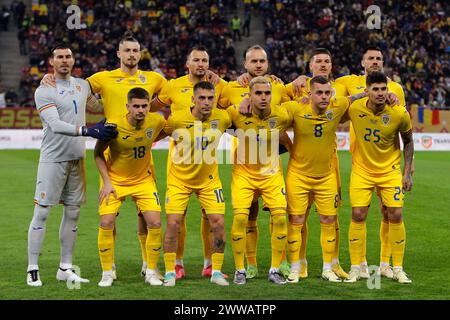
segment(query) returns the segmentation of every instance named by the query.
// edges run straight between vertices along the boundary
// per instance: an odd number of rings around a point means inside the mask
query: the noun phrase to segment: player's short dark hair
[[[193,89],[194,93],[198,90],[203,89],[208,90],[212,90],[214,91],[215,89],[214,85],[212,83],[205,81],[201,81],[195,84]]]
[[[135,42],[139,44],[139,42],[134,36],[132,32],[128,31],[127,30],[119,42],[119,45],[123,44],[125,42]]]
[[[324,54],[328,55],[331,59],[332,58],[331,53],[328,49],[324,48],[315,48],[312,52],[310,60],[311,62],[314,57],[315,56],[319,54]]]
[[[70,46],[68,44],[64,43],[59,43],[50,49],[49,53],[49,57],[52,58],[54,57],[54,54],[55,50],[63,49],[67,49],[72,50]]]
[[[130,90],[127,95],[127,99],[129,103],[133,100],[131,99],[143,99],[150,100],[150,97],[148,92],[144,89],[139,87],[135,87]]]
[[[249,47],[244,51],[243,56],[245,62],[247,54],[247,53],[252,50],[261,50],[265,52],[266,52],[264,48],[262,46],[258,45],[254,45]]]
[[[388,81],[386,76],[384,73],[376,71],[372,72],[370,72],[366,77],[366,87],[368,87],[373,84],[376,83],[386,83],[386,85]]]
[[[186,60],[188,60],[190,56],[193,51],[203,51],[207,53],[208,55],[208,52],[205,46],[199,45],[197,46],[195,46],[191,48],[188,52],[187,57],[186,55]]]
[[[369,51],[378,51],[382,53],[383,55],[383,52],[380,47],[374,45],[370,45],[365,47],[363,52],[363,56]]]
[[[322,76],[317,76],[313,77],[310,81],[310,88],[316,83],[322,84],[326,84],[330,82],[326,77]]]

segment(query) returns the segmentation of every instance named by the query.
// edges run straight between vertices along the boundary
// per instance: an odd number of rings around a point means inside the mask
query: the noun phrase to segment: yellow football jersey
[[[336,82],[337,81],[331,81],[331,85],[334,91],[333,96],[347,96],[345,87],[341,84]],[[293,100],[298,100],[300,99],[307,94],[306,92],[302,93],[304,94],[300,96],[295,95],[293,89],[293,84],[292,82],[286,85],[286,87],[287,95]],[[310,82],[311,78],[307,78],[307,86],[309,92],[310,90]]]
[[[193,90],[194,84],[189,80],[189,76],[187,75],[175,79],[169,80],[158,94],[157,98],[161,104],[170,105],[171,110],[172,112],[185,109],[188,110],[193,104],[192,100],[193,94]],[[215,87],[215,106],[216,106],[223,89],[227,83],[224,79],[220,79],[220,81]]]
[[[239,113],[237,105],[233,105],[227,109],[236,130],[235,132],[238,142],[237,150],[233,156],[233,172],[237,172],[252,178],[259,179],[266,175],[274,174],[280,171],[280,159],[278,154],[279,148],[279,132],[285,130],[290,124],[290,116],[285,108],[276,107],[271,109],[271,113],[262,120],[256,114],[248,115],[244,115]]]
[[[124,72],[119,69],[111,71],[104,71],[96,73],[86,79],[89,83],[94,93],[99,93],[102,98],[104,108],[104,112],[107,119],[119,118],[127,113],[126,105],[127,101],[127,95],[130,90],[135,87],[144,88],[149,94],[151,99],[153,95],[161,90],[167,81],[165,78],[158,73],[151,71],[143,71],[139,70],[133,75]]]
[[[171,167],[167,178],[174,177],[188,187],[193,188],[202,188],[212,180],[218,177],[217,148],[221,137],[224,131],[232,125],[227,111],[213,108],[212,113],[209,119],[202,122],[193,116],[190,108],[172,112],[163,131],[172,136],[174,143],[171,154]]]
[[[361,93],[365,90],[366,86],[366,75],[347,75],[336,79],[336,83],[343,85],[346,91],[344,95],[353,95]],[[399,100],[401,106],[406,106],[404,90],[401,85],[392,80],[388,80],[388,92],[392,92],[396,95]]]
[[[383,111],[376,115],[367,107],[368,98],[364,98],[354,102],[350,105],[348,113],[355,133],[355,145],[353,149],[352,158],[353,166],[371,174],[384,174],[400,168],[400,164],[401,154],[399,136],[399,132],[407,132],[412,129],[410,117],[405,107],[397,105],[391,107],[386,105]]]
[[[148,178],[155,179],[149,169],[152,162],[151,148],[153,143],[165,125],[165,121],[163,117],[156,113],[149,113],[146,118],[144,124],[139,128],[130,125],[126,115],[110,121],[117,124],[118,137],[109,144],[109,148],[104,152],[109,175],[113,183],[117,185],[130,185],[137,184]]]
[[[249,94],[250,90],[248,86],[243,87],[236,81],[231,81],[224,87],[218,103],[221,108],[227,108],[232,105],[238,106],[244,98],[249,98]],[[274,107],[282,103],[290,100],[287,94],[285,86],[272,80],[272,89],[271,106]]]
[[[303,104],[293,101],[282,104],[281,106],[286,108],[291,116],[294,133],[294,140],[288,167],[289,169],[307,176],[316,177],[322,177],[331,173],[334,168],[336,149],[336,131],[342,117],[346,112],[349,106],[349,100],[345,97],[333,97],[324,114],[318,115],[312,108],[311,102],[307,104]]]
[[[366,75],[347,75],[337,79],[336,82],[342,84],[346,91],[345,95],[353,95],[361,93],[365,90],[366,86]],[[391,80],[388,80],[388,91],[394,93],[397,97],[401,106],[406,106],[405,95],[403,89],[401,85]],[[350,152],[353,153],[355,142],[355,135],[352,123],[350,123],[349,135],[350,143]]]

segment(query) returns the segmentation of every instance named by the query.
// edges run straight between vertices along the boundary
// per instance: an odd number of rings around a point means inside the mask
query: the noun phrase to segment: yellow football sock
[[[299,254],[300,260],[306,260],[306,251],[307,247],[308,231],[307,222],[305,222],[301,230],[301,241],[300,252]]]
[[[161,232],[161,228],[148,228],[148,234],[146,238],[146,248],[147,264],[147,268],[153,270],[157,269],[157,265],[159,258],[161,250],[162,243]]]
[[[243,213],[235,213],[233,220],[231,231],[232,243],[232,249],[235,262],[235,266],[236,270],[241,270],[245,269],[244,262],[244,258],[246,243],[246,228],[248,220],[248,215]]]
[[[286,248],[285,248],[282,253],[281,260],[284,261],[286,260]]]
[[[271,261],[271,268],[279,268],[282,260],[282,254],[286,246],[287,242],[287,221],[284,210],[273,210],[272,213],[273,231],[271,237],[272,258]]]
[[[365,244],[366,232],[366,222],[361,223],[357,223],[352,220],[350,224],[349,231],[349,248],[351,263],[353,265],[359,265],[362,261],[363,248],[363,244]]]
[[[404,251],[405,253],[406,234],[405,227],[403,221],[397,224],[389,223],[389,240],[391,247],[393,267],[400,267],[403,265]]]
[[[380,264],[385,264],[389,265],[391,253],[391,249],[389,239],[389,222],[382,220],[381,224],[380,225],[380,239],[381,245],[380,260]]]
[[[202,216],[201,221],[201,232],[203,248],[203,255],[205,259],[211,259],[211,253],[212,255],[211,249],[212,243],[211,234],[211,230],[209,221],[207,217]]]
[[[166,273],[173,272],[175,272],[175,268],[176,254],[175,252],[167,252],[169,253],[164,253],[164,257],[165,269]]]
[[[339,255],[340,237],[340,228],[338,218],[336,215],[335,227],[336,233],[335,238],[336,238],[334,250],[333,255],[333,259],[339,260]]]
[[[333,256],[333,254],[335,250],[336,234],[336,230],[335,223],[321,223],[321,228],[320,241],[322,249],[323,261],[323,263],[331,264]]]
[[[113,258],[114,242],[113,229],[105,229],[99,226],[98,235],[98,243],[99,255],[102,268],[103,271],[107,271],[112,270]]]
[[[367,238],[365,237],[364,236],[362,244],[361,259],[360,263],[367,262],[366,253],[367,245],[367,241],[366,243]],[[366,230],[365,228],[364,230]]]
[[[216,271],[220,271],[222,268],[223,263],[224,259],[224,253],[213,253],[212,256],[212,270]]]
[[[288,235],[287,242],[288,242],[287,246],[288,250],[288,259],[291,264],[299,262],[300,258],[299,255],[301,246],[302,238],[301,233],[303,225],[304,224],[296,224],[289,222],[288,223]]]
[[[115,243],[117,234],[117,230],[115,226],[114,225],[113,234],[113,241],[112,258],[112,264],[116,263],[115,262]]]
[[[147,234],[143,233],[138,233],[138,238],[140,243],[142,258],[144,262],[147,262],[147,251],[146,246],[147,238]]]
[[[182,260],[184,256],[184,252],[186,233],[186,215],[184,215],[180,224],[180,227],[178,235],[178,239],[176,257],[177,260]]]
[[[257,259],[256,261],[257,252],[258,230],[257,220],[249,220],[247,225],[246,232],[246,252],[247,264],[252,265],[257,265]]]

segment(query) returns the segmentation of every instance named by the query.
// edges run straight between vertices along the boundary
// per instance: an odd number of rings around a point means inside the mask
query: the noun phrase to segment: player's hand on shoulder
[[[56,87],[56,80],[54,75],[52,74],[45,74],[43,78],[41,79],[40,84],[40,85],[52,87]]]
[[[398,98],[393,92],[389,92],[386,97],[387,99],[388,104],[391,106],[398,105],[400,102]]]
[[[214,85],[216,85],[220,83],[220,77],[215,73],[210,70],[207,70],[204,77],[204,80],[213,84]]]
[[[308,104],[310,102],[310,98],[309,95],[305,95],[307,96],[304,96],[297,101],[300,102],[302,104]]]
[[[250,114],[252,111],[250,104],[250,102],[249,98],[244,98],[239,105],[238,110],[241,114]]]
[[[302,92],[306,92],[307,90],[307,81],[308,77],[304,75],[302,75],[298,77],[292,82],[294,95],[299,96],[303,95],[302,94]]]
[[[249,85],[250,79],[250,75],[247,73],[242,73],[237,79],[238,84],[242,86],[243,87],[247,87]]]
[[[283,80],[282,79],[277,77],[277,76],[271,74],[269,75],[269,74],[265,76],[268,77],[272,81],[279,84],[284,84]]]
[[[85,125],[82,129],[82,135],[85,136],[89,136],[94,138],[97,139],[105,141],[113,139],[117,137],[118,133],[117,129],[117,125],[113,123],[106,123],[106,119],[103,119],[103,120],[97,123],[91,127],[85,127]]]

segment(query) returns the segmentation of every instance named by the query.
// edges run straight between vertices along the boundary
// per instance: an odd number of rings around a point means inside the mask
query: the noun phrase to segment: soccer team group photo
[[[4,33],[19,29],[20,55],[32,63],[20,83],[22,107],[8,99],[4,110],[20,112],[29,105],[40,126],[16,130],[0,125],[0,132],[24,141],[29,133],[43,137],[35,151],[29,143],[3,148],[0,160],[9,167],[1,170],[5,185],[1,202],[6,211],[3,242],[12,244],[3,254],[4,299],[18,299],[18,291],[27,290],[31,297],[88,299],[445,299],[445,255],[439,254],[450,221],[445,216],[449,177],[447,120],[450,73],[448,54],[448,5],[438,1],[416,1],[412,3],[325,1],[207,1],[203,2],[89,1],[12,1],[3,10],[12,14],[10,22],[3,14]],[[417,28],[434,30],[428,35],[412,34]],[[8,81],[2,70],[2,85]],[[402,40],[395,31],[407,34]]]

